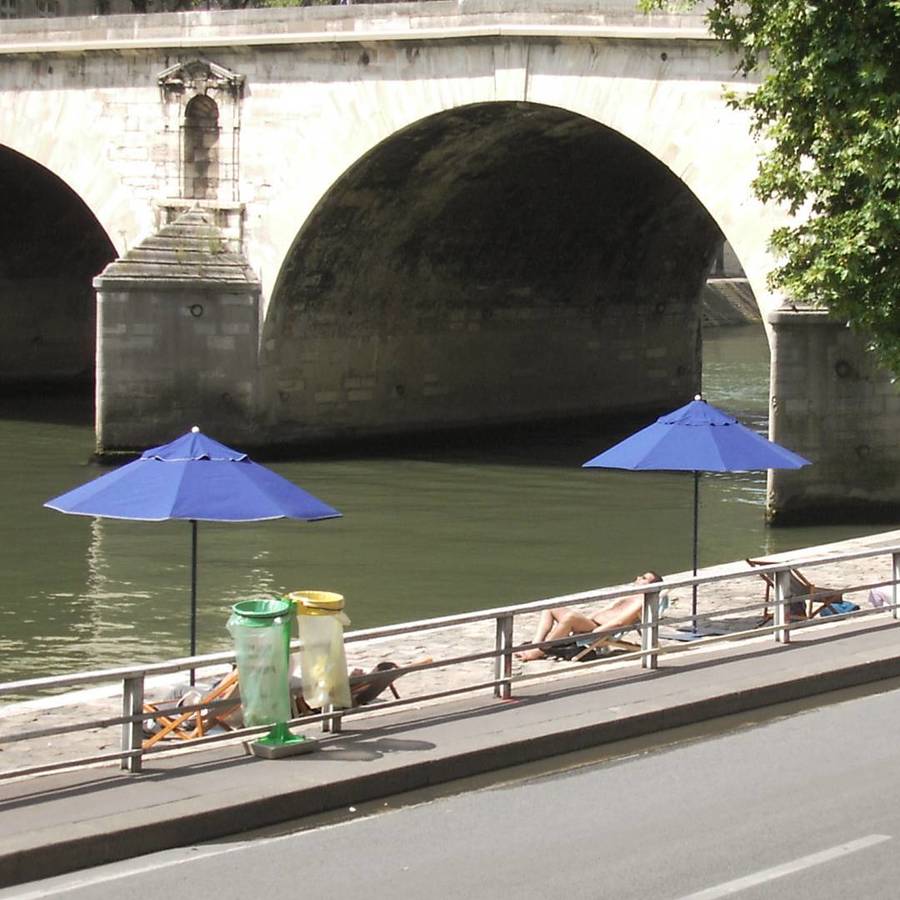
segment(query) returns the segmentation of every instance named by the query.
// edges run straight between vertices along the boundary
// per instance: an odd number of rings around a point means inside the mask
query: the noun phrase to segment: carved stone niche
[[[207,59],[195,58],[173,64],[157,75],[163,107],[163,143],[165,154],[163,196],[177,200],[190,199],[213,205],[238,201],[238,185],[240,113],[245,77]]]
[[[215,94],[227,94],[234,100],[239,100],[242,95],[245,77],[213,62],[197,58],[186,62],[180,62],[162,71],[157,77],[157,82],[167,100],[173,95],[182,95],[187,94],[191,96]]]

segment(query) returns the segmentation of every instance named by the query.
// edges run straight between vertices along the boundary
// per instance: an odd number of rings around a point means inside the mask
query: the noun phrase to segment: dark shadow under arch
[[[89,390],[93,382],[95,350],[95,305],[92,279],[117,255],[111,241],[91,211],[75,192],[52,172],[13,150],[0,145],[0,191],[4,199],[0,211],[0,391],[22,392],[29,386],[83,387]]]
[[[699,295],[722,234],[708,212],[673,173],[636,144],[592,120],[557,108],[519,103],[491,103],[460,108],[424,119],[376,146],[334,185],[301,229],[275,286],[266,327],[267,367],[275,391],[275,417],[309,428],[400,428],[614,412],[623,407],[661,407],[699,385]],[[327,364],[299,360],[326,354]]]

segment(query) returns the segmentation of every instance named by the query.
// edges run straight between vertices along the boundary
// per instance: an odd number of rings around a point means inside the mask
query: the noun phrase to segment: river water
[[[198,637],[202,653],[230,646],[224,626],[232,603],[265,591],[320,589],[344,593],[354,628],[524,602],[626,581],[648,567],[669,573],[690,568],[692,487],[690,475],[583,470],[579,465],[625,435],[580,428],[487,434],[448,445],[271,464],[274,469],[343,512],[344,518],[316,523],[283,521],[233,525],[199,525]],[[0,484],[3,500],[0,541],[0,681],[166,658],[187,653],[190,534],[189,523],[132,523],[67,516],[42,508],[43,501],[103,473],[88,461],[93,447],[91,398],[5,398],[0,400]],[[701,485],[701,566],[884,530],[878,526],[766,529],[764,522],[765,476],[761,474],[704,475]],[[704,389],[706,398],[764,431],[769,354],[761,326],[709,329],[704,339]]]

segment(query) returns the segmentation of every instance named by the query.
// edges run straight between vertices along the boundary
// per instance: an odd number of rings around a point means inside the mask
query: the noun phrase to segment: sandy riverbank
[[[0,772],[118,750],[121,726],[94,729],[11,743],[3,738],[33,729],[46,729],[119,715],[121,704],[119,683],[71,694],[59,695],[0,707]],[[493,650],[494,624],[488,621],[347,645],[348,666],[369,670],[380,661],[391,660],[402,666],[427,655],[435,661]],[[730,633],[751,630],[761,619],[765,588],[758,576],[730,578],[701,588],[698,605],[700,625],[714,625]],[[866,585],[891,578],[891,556],[887,554],[858,561],[827,563],[803,571],[818,584],[847,591],[846,598],[868,609]],[[410,698],[492,679],[492,660],[482,660],[410,673],[396,683],[402,697]],[[825,556],[900,541],[900,531],[814,548],[815,554]],[[690,589],[673,590],[673,601],[662,623],[663,637],[691,615]],[[564,677],[573,664],[544,660],[526,663],[516,662],[513,674],[542,674],[549,678]],[[530,639],[537,616],[531,615],[517,619],[515,640],[517,644]],[[172,680],[148,681],[147,699],[158,699],[172,692]],[[746,564],[738,563],[705,570],[706,574],[748,572]],[[797,551],[771,559],[792,559],[800,555]],[[636,662],[623,661],[614,665],[636,667]],[[772,640],[769,636],[747,638],[755,641]],[[691,652],[705,652],[695,644]],[[809,556],[814,552],[807,548],[802,556]],[[200,672],[201,678],[217,674]]]

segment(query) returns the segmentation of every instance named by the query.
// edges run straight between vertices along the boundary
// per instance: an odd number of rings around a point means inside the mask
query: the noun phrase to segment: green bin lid
[[[240,601],[232,606],[233,613],[246,618],[255,619],[272,619],[290,614],[293,605],[287,600],[271,598],[260,598]]]

